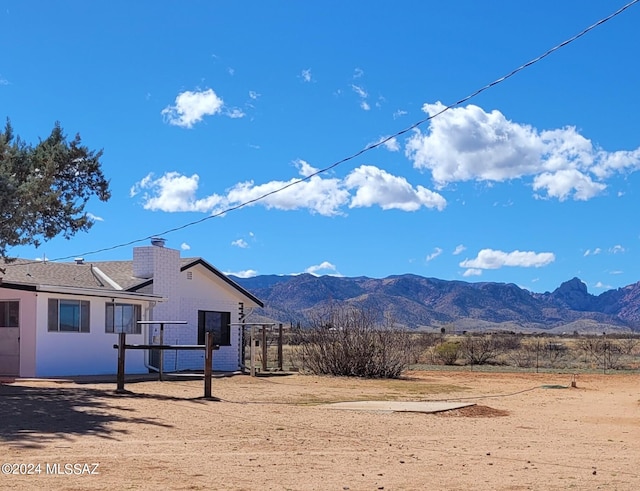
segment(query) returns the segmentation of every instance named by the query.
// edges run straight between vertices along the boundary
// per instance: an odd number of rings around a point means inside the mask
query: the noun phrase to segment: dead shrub
[[[346,307],[331,307],[325,314],[317,316],[311,327],[298,330],[299,342],[297,347],[304,370],[314,374],[340,376],[350,376],[370,378],[398,378],[407,366],[407,352],[411,346],[410,335],[405,330],[394,328],[392,323],[387,319],[383,325],[377,325],[375,313],[362,309]]]

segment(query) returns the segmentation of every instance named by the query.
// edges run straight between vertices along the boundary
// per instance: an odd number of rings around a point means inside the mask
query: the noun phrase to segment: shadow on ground
[[[127,433],[122,430],[115,429],[113,423],[122,422],[163,427],[172,426],[152,417],[141,418],[132,415],[136,410],[120,404],[123,396],[117,395],[110,391],[84,387],[38,387],[18,385],[7,385],[0,383],[0,441],[10,442],[14,445],[26,448],[41,448],[53,440],[63,440],[82,435],[93,435],[104,438],[117,438],[118,434]],[[167,399],[160,396],[154,398]]]

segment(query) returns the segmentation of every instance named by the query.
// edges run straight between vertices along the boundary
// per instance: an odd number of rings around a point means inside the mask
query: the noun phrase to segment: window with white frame
[[[90,302],[83,300],[55,299],[49,299],[48,304],[48,330],[60,332],[90,332],[90,327],[89,323],[90,315]]]
[[[129,334],[141,334],[141,326],[138,322],[141,318],[141,306],[134,304],[114,303],[106,303],[105,328],[105,332],[110,333],[118,333],[123,332]]]

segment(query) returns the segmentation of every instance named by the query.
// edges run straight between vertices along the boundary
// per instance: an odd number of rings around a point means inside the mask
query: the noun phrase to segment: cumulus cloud
[[[613,247],[609,248],[609,253],[615,254],[622,253],[626,252],[626,250],[623,246],[619,245],[614,245]]]
[[[466,277],[474,276],[478,276],[482,275],[482,269],[470,268],[463,272],[463,276]]]
[[[199,182],[199,177],[196,173],[189,177],[182,175],[177,172],[168,172],[156,179],[151,172],[132,187],[130,193],[132,197],[143,192],[143,208],[154,211],[177,212],[185,212],[189,211],[202,212],[208,212],[224,202],[223,198],[215,194],[202,199],[195,198]]]
[[[360,106],[364,111],[369,111],[370,109],[370,105],[365,101],[361,101]]]
[[[236,247],[243,248],[248,248],[249,246],[249,244],[243,239],[239,239],[232,241],[231,244]]]
[[[373,205],[379,205],[383,210],[396,209],[407,211],[416,211],[423,206],[428,208],[445,209],[446,201],[442,196],[419,185],[414,188],[404,177],[394,176],[374,166],[362,165],[351,172],[345,180],[345,184],[348,189],[356,189],[356,193],[352,198],[349,205],[350,208],[363,207],[369,207]]]
[[[398,109],[400,110],[396,110],[393,114],[393,119],[396,119],[405,115],[408,114],[407,111]]]
[[[202,121],[205,116],[214,115],[221,112],[224,104],[223,100],[211,89],[200,91],[186,91],[181,93],[176,97],[174,106],[167,106],[161,113],[165,121],[169,124],[185,128],[192,128],[194,124]]]
[[[327,271],[335,273],[336,271],[336,266],[328,261],[324,261],[317,265],[312,265],[305,269],[305,272],[314,275],[318,275],[323,271],[327,272]],[[323,273],[326,274],[328,273]]]
[[[312,78],[311,69],[303,69],[300,76],[304,82],[308,82],[307,83],[312,81]]]
[[[254,91],[249,91],[249,95],[250,99],[255,100],[256,100],[262,95]]]
[[[392,137],[394,138],[387,139],[383,144],[387,150],[394,152],[399,151],[400,149],[397,139],[398,138]]]
[[[474,270],[465,272],[464,276],[475,275],[480,275],[477,270],[498,269],[506,266],[513,267],[543,267],[555,261],[555,254],[547,252],[539,253],[528,251],[522,251],[516,250],[511,252],[489,249],[482,249],[474,259],[466,259],[458,264],[460,267]]]
[[[258,272],[258,271],[250,269],[246,269],[248,270],[244,270],[236,272],[226,272],[223,274],[228,275],[232,275],[241,278],[249,278],[257,276]]]
[[[256,200],[246,206],[261,205],[269,209],[290,210],[306,209],[311,212],[326,216],[342,215],[344,206],[351,208],[378,206],[384,210],[397,209],[404,211],[415,211],[423,207],[431,209],[443,210],[447,204],[444,197],[420,185],[414,187],[403,177],[395,176],[374,166],[364,165],[354,169],[345,179],[321,177],[317,169],[304,160],[298,160],[294,163],[303,179],[293,178],[287,181],[272,181],[261,184],[248,181],[238,183],[228,189],[224,195],[214,194],[201,198],[197,198],[199,175],[188,176],[175,172],[168,172],[159,178],[150,173],[131,187],[130,197],[141,195],[144,208],[155,211],[176,212],[181,211],[220,212],[229,207]]]
[[[180,245],[181,250],[186,251],[191,249],[191,247],[188,243],[184,242]]]
[[[256,199],[269,193],[273,193],[258,202],[265,207],[286,210],[308,209],[312,212],[327,216],[331,216],[341,214],[340,207],[347,203],[350,194],[343,186],[340,180],[336,178],[323,178],[319,175],[308,177],[318,170],[300,159],[296,164],[301,175],[309,178],[305,181],[296,183],[300,179],[296,178],[286,181],[273,181],[257,185],[252,181],[238,183],[227,192],[227,202],[237,204]],[[289,186],[281,191],[275,192],[285,186]]]
[[[611,289],[612,287],[612,286],[605,284],[600,281],[598,281],[594,286],[595,288],[602,289]]]
[[[478,106],[470,105],[448,110],[431,120],[429,129],[425,133],[417,129],[407,141],[405,152],[416,168],[430,171],[434,182],[441,187],[453,182],[474,180],[499,182],[511,179],[530,177],[536,197],[545,198],[587,200],[603,192],[607,186],[602,180],[617,172],[640,170],[640,149],[629,151],[607,152],[595,146],[573,127],[539,131],[531,126],[510,121],[499,111],[486,112]],[[439,113],[446,107],[440,103],[423,105],[423,110],[431,116]]]

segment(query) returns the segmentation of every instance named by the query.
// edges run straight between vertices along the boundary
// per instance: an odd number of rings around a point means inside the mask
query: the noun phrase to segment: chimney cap
[[[77,257],[75,258],[74,259],[75,263],[79,265],[84,264],[84,258],[82,257]]]
[[[160,247],[164,247],[166,241],[167,240],[161,237],[152,237],[151,240],[151,244],[154,246]]]

